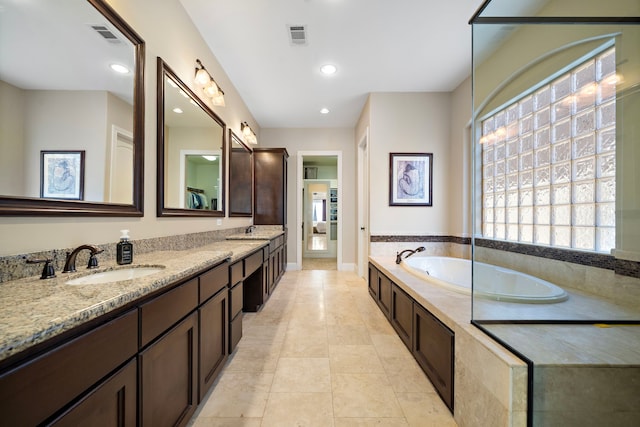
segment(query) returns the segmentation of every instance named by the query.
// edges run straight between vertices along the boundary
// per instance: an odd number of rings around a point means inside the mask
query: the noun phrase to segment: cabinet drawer
[[[41,356],[3,375],[0,379],[0,410],[3,425],[38,425],[84,392],[135,354],[137,350],[138,332],[138,312],[133,310],[92,331],[80,336]]]
[[[230,276],[230,286],[232,286],[244,279],[243,268],[243,261],[241,260],[229,266]]]
[[[230,290],[230,316],[232,319],[235,318],[237,314],[241,312],[243,307],[243,284],[244,283],[240,282]]]
[[[261,250],[244,259],[244,267],[245,265],[244,274],[244,278],[250,275],[254,272],[260,267],[262,266],[263,260],[263,251]]]
[[[196,308],[198,304],[198,279],[195,278],[187,282],[145,304],[140,307],[141,317],[141,346],[143,347],[179,321],[183,317]]]
[[[228,266],[226,262],[205,273],[200,276],[200,303],[204,302],[209,298],[217,293],[221,289],[227,286],[229,282]]]
[[[120,427],[135,427],[137,418],[136,406],[137,402],[137,361],[134,359],[106,380],[83,399],[50,424],[58,427],[69,426],[93,426],[112,425],[117,422]]]

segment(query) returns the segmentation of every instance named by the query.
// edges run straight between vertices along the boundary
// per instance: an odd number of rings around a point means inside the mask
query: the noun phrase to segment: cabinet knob
[[[365,230],[365,227],[360,227],[360,230],[363,231]]]

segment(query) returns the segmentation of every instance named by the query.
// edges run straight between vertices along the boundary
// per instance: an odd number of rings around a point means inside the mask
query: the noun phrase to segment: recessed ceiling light
[[[183,110],[177,107],[172,110],[172,111],[178,114],[182,114],[183,112]]]
[[[336,73],[337,69],[335,65],[329,64],[324,64],[320,69],[323,74],[327,75],[331,75],[335,73]]]
[[[208,155],[202,155],[202,157],[209,161],[214,161],[218,158],[216,156]]]
[[[320,111],[321,114],[327,114],[331,111],[327,108],[322,108]]]
[[[110,68],[116,72],[122,74],[126,74],[130,72],[130,71],[127,67],[120,64],[117,64],[115,63],[110,65]]]

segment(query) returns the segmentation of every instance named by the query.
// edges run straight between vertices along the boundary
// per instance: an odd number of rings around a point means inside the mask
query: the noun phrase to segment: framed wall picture
[[[83,192],[84,188],[84,163],[85,151],[43,151],[41,153],[41,174],[40,197],[45,198],[49,198],[75,200],[83,200],[84,196]]]
[[[390,153],[390,163],[389,206],[432,206],[432,181],[433,153]]]

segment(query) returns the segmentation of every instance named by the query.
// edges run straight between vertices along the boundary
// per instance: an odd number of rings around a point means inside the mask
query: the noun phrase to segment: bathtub
[[[568,299],[568,294],[561,288],[556,285],[533,276],[489,264],[475,262],[475,269],[474,296],[493,300],[520,303],[555,303],[564,301]],[[455,292],[471,295],[471,260],[447,257],[428,256],[426,257],[415,257],[403,259],[401,264],[407,271],[424,280]]]

